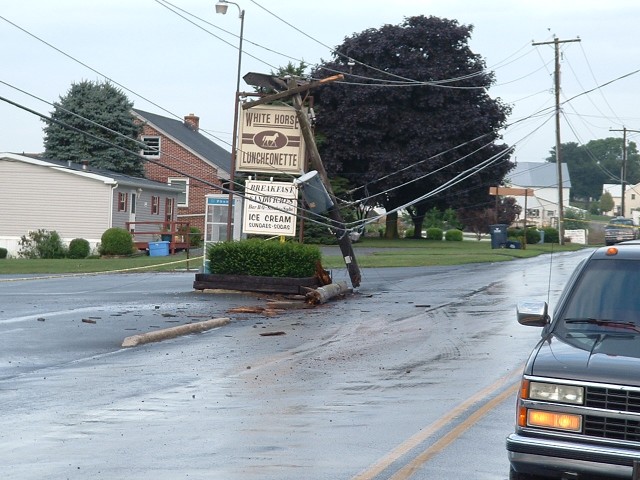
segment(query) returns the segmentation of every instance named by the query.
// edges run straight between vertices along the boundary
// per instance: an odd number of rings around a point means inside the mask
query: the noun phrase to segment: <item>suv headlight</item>
[[[531,399],[544,401],[582,405],[584,402],[584,388],[579,386],[566,385],[531,381],[529,385],[529,393],[528,397]]]

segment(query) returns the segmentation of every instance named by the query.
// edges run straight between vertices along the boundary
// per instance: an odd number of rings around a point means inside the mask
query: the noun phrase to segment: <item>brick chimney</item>
[[[199,117],[195,115],[192,113],[189,114],[184,117],[184,122],[186,126],[197,132],[199,131]]]

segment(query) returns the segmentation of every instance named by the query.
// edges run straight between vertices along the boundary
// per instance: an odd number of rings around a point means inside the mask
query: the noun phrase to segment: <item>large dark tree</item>
[[[492,99],[486,91],[494,81],[494,73],[486,71],[484,60],[467,46],[473,27],[461,25],[456,21],[432,17],[418,16],[409,18],[399,25],[386,25],[378,29],[370,29],[347,38],[336,50],[333,60],[324,63],[313,73],[313,77],[326,77],[338,72],[346,72],[345,82],[331,83],[314,91],[321,154],[329,175],[342,175],[361,188],[360,197],[379,194],[392,187],[401,186],[376,198],[389,211],[406,204],[441,186],[463,172],[508,148],[496,143],[510,109],[498,99]],[[414,222],[416,235],[420,235],[424,214],[433,208],[490,207],[489,187],[500,183],[512,166],[507,155],[486,168],[436,195],[412,205],[409,210]],[[387,237],[396,236],[394,216],[389,215]]]
[[[516,202],[514,197],[498,197],[494,207],[481,209],[473,208],[463,208],[458,211],[458,220],[463,223],[465,229],[473,231],[476,235],[477,239],[480,240],[483,234],[489,232],[491,224],[504,224],[509,225],[513,223],[523,210]]]
[[[45,135],[44,144],[47,158],[77,162],[88,161],[92,167],[99,168],[136,176],[144,176],[143,164],[137,155],[128,153],[113,145],[117,145],[134,152],[141,150],[135,141],[141,131],[141,127],[135,123],[131,110],[133,106],[124,93],[109,83],[96,83],[88,81],[83,81],[72,86],[66,95],[55,104],[51,117],[64,125],[49,122],[44,129]],[[68,128],[66,124],[100,138],[101,141]]]
[[[604,139],[592,140],[583,146],[573,142],[561,143],[561,157],[562,163],[566,163],[569,172],[571,183],[571,199],[575,201],[582,200],[587,201],[591,199],[595,200],[599,199],[603,192],[603,183],[621,184],[621,176],[623,153],[623,138],[608,137]],[[625,179],[627,184],[637,184],[640,180],[640,157],[635,142],[629,142],[627,149],[627,159]],[[547,161],[555,163],[556,159],[555,153],[556,147],[552,147]]]

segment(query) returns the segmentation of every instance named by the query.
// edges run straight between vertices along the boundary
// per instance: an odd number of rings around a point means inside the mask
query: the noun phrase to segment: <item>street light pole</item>
[[[227,241],[233,240],[233,231],[232,227],[233,211],[233,200],[235,180],[235,174],[238,144],[237,146],[239,107],[238,106],[240,98],[240,90],[241,68],[244,24],[245,12],[237,3],[225,0],[219,0],[216,4],[216,13],[226,14],[228,8],[228,4],[233,4],[238,8],[240,21],[241,22],[240,29],[238,53],[237,78],[235,94],[234,113],[232,140],[232,148],[230,178],[228,206],[227,223]]]

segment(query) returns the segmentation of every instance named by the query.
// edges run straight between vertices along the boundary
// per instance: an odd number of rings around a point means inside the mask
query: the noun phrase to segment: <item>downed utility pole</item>
[[[289,79],[288,90],[264,97],[258,100],[243,104],[242,108],[247,109],[257,105],[292,96],[297,116],[309,155],[312,169],[316,170],[333,204],[326,213],[332,221],[332,225],[335,230],[338,241],[353,287],[357,288],[361,281],[361,274],[355,256],[349,234],[346,228],[334,194],[317,148],[309,120],[302,108],[301,92],[343,78],[342,74],[325,79],[298,86],[294,79]]]
[[[361,277],[359,269],[353,249],[350,236],[346,228],[334,194],[315,142],[308,117],[302,109],[302,101],[300,93],[293,94],[294,105],[309,154],[312,168],[317,170],[330,197],[333,205],[327,212],[332,221],[343,257],[348,270],[351,282],[355,289],[360,285]]]

